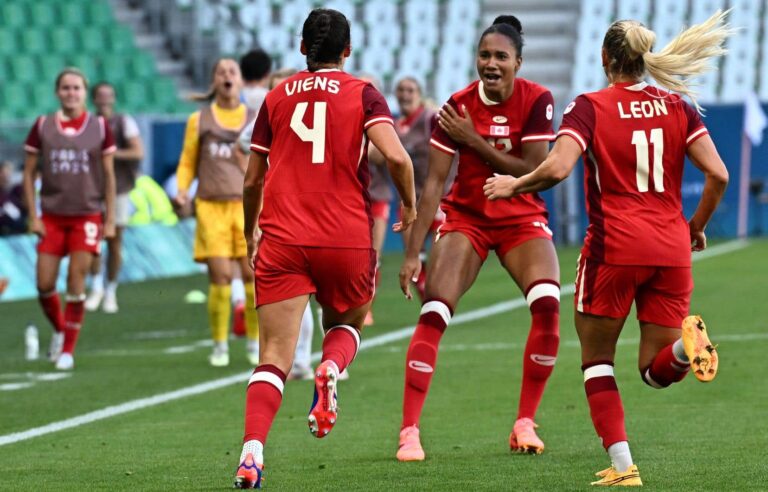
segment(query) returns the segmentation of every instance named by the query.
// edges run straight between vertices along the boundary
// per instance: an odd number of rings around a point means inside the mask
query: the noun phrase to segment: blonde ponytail
[[[725,18],[730,11],[723,12],[718,10],[715,14],[701,24],[692,26],[682,32],[658,53],[647,52],[642,55],[648,74],[662,86],[668,89],[685,95],[689,97],[699,112],[703,112],[697,101],[697,93],[690,87],[691,79],[715,69],[710,59],[724,55],[727,51],[723,46],[726,39],[735,32],[725,22]]]

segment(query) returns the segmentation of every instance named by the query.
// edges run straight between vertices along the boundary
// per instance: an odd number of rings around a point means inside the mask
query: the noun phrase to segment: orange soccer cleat
[[[718,356],[715,345],[713,345],[709,339],[706,326],[700,316],[689,316],[684,319],[682,326],[682,337],[684,350],[690,362],[691,368],[696,378],[703,382],[709,382],[713,380],[717,374],[718,364]]]
[[[319,365],[315,372],[315,391],[312,406],[308,418],[308,423],[310,431],[315,437],[320,438],[324,437],[332,430],[337,418],[337,391],[338,369],[332,361],[327,360]]]
[[[408,461],[423,461],[426,457],[420,442],[419,429],[414,425],[403,428],[401,431],[399,438],[399,446],[396,456],[399,461],[407,462]]]
[[[535,428],[539,427],[529,417],[516,420],[509,438],[510,444],[510,449],[515,452],[534,454],[541,454],[544,450],[544,442],[536,435]]]

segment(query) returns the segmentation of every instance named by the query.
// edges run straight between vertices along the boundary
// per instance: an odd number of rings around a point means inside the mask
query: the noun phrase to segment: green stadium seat
[[[145,52],[137,50],[134,56],[132,57],[131,62],[132,73],[135,78],[144,79],[148,79],[154,77],[157,72],[154,58],[149,54]]]
[[[55,111],[59,106],[59,102],[56,96],[53,81],[49,84],[37,84],[32,87],[32,100],[33,104],[30,106],[38,113],[49,113]]]
[[[0,31],[0,55],[7,55],[16,54],[18,51],[18,45],[17,34],[15,30],[11,29],[1,28]]]
[[[90,21],[90,25],[95,26],[103,26],[113,24],[114,20],[111,8],[104,0],[95,0],[88,3],[88,16]]]
[[[29,54],[46,54],[50,52],[46,34],[46,29],[28,27],[20,31],[20,43],[24,53]]]
[[[118,94],[121,102],[121,106],[130,112],[141,112],[146,108],[152,106],[148,99],[150,94],[145,83],[133,81],[125,82],[120,86]]]
[[[53,86],[56,78],[62,69],[67,66],[66,60],[63,56],[53,54],[45,57],[40,65],[40,83],[45,86],[51,88],[53,91]]]
[[[84,4],[79,2],[63,2],[59,7],[60,20],[63,24],[73,26],[82,26],[87,24],[87,12]]]
[[[105,49],[105,39],[103,30],[99,27],[89,26],[91,27],[85,27],[79,31],[80,44],[81,50],[85,53],[103,53]]]
[[[28,26],[29,22],[28,14],[24,4],[22,3],[10,1],[0,2],[0,17],[5,25],[5,26],[15,28],[24,28]]]
[[[17,115],[24,113],[30,106],[31,101],[27,90],[28,83],[4,83],[0,89],[0,101],[2,101],[2,106],[7,110]]]
[[[40,72],[35,57],[24,55],[17,55],[8,59],[8,63],[10,71],[13,75],[14,80],[20,82],[39,82]]]
[[[115,56],[106,56],[101,58],[100,62],[101,72],[101,80],[107,81],[114,86],[119,85],[127,76],[128,72],[127,67],[128,63],[124,58]]]
[[[76,34],[71,27],[55,27],[50,30],[49,35],[51,51],[65,54],[79,51],[79,43]]]
[[[153,101],[160,107],[166,110],[175,107],[178,101],[178,93],[175,84],[169,78],[161,78],[157,77],[150,85]]]
[[[61,20],[53,2],[40,1],[28,3],[30,14],[29,16],[30,24],[39,27],[50,27],[56,25],[60,25]]]
[[[66,58],[67,66],[71,66],[79,69],[85,74],[91,84],[99,77],[99,71],[94,56],[79,54],[77,55],[71,55]]]
[[[134,49],[134,44],[133,35],[129,28],[121,25],[119,25],[106,28],[105,32],[109,42],[109,47],[112,52],[122,54],[130,51]]]

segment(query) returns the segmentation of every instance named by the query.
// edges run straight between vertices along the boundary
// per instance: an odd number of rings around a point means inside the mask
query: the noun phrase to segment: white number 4
[[[637,187],[640,192],[647,192],[649,188],[649,141],[644,130],[638,130],[633,132],[631,143],[636,147],[636,157],[637,161],[636,176]],[[663,162],[663,149],[664,145],[663,136],[663,130],[660,128],[650,130],[650,142],[653,146],[653,164],[654,190],[657,192],[664,192],[664,188],[663,179],[664,175]]]
[[[312,142],[312,164],[320,164],[324,163],[325,149],[326,117],[327,102],[314,102],[314,115],[312,128],[309,128],[304,124],[303,119],[309,103],[305,102],[299,102],[296,106],[290,122],[290,127],[303,142]]]

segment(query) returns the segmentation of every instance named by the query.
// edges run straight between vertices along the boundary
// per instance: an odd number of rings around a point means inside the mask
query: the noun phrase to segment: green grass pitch
[[[443,340],[438,366],[421,425],[427,462],[400,464],[395,459],[402,395],[406,338],[362,351],[351,369],[351,380],[340,383],[338,423],[330,436],[318,441],[307,431],[306,418],[313,390],[310,382],[288,382],[282,406],[267,444],[265,486],[269,490],[588,490],[592,474],[609,464],[589,419],[573,322],[573,298],[568,294],[562,301],[560,355],[537,417],[546,450],[542,456],[512,455],[506,442],[516,413],[523,350],[529,323],[528,309],[520,308],[450,327]],[[719,377],[711,384],[700,384],[691,377],[663,391],[651,389],[641,382],[636,365],[638,329],[632,316],[624,331],[617,354],[616,376],[623,397],[631,446],[647,490],[768,490],[766,412],[768,408],[768,384],[764,375],[768,338],[765,319],[768,242],[755,240],[745,248],[696,262],[692,312],[703,314],[721,356]],[[55,372],[49,362],[23,360],[23,329],[29,321],[40,327],[42,353],[47,346],[50,331],[35,301],[0,304],[0,440],[5,436],[133,400],[160,394],[248,371],[243,341],[233,342],[231,367],[217,370],[207,365],[208,348],[198,343],[208,337],[205,305],[183,304],[184,294],[192,288],[207,289],[204,276],[121,286],[119,315],[87,314],[72,377],[49,381],[45,375]],[[240,448],[245,386],[244,382],[0,447],[0,490],[222,490],[230,488]],[[419,305],[405,302],[396,285],[400,255],[388,255],[383,263],[383,280],[375,306],[376,325],[365,330],[364,340],[416,323]],[[457,308],[459,314],[522,296],[492,256],[477,283]],[[563,286],[573,282],[578,250],[563,247],[560,251]]]

